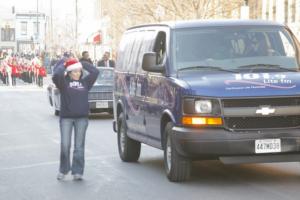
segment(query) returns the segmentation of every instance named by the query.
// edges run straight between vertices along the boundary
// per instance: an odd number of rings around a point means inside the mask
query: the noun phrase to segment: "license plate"
[[[255,140],[255,153],[259,154],[260,153],[274,153],[281,152],[281,140],[279,139],[264,139],[262,140]]]
[[[96,102],[96,108],[108,108],[108,102]]]

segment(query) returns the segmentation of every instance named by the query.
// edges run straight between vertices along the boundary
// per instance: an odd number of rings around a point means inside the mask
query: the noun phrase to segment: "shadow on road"
[[[154,158],[150,159],[142,159],[139,163],[141,166],[147,168],[147,170],[155,170],[155,171],[160,173],[164,173],[164,163],[163,158],[159,159],[161,158]]]
[[[258,184],[284,184],[291,185],[300,183],[300,168],[297,163],[265,164],[248,164],[226,165],[218,161],[197,161],[192,163],[192,171],[190,180],[186,183],[196,183],[207,184],[232,186],[241,184],[241,182],[245,183]],[[147,171],[152,174],[154,173],[165,176],[163,158],[159,158],[155,157],[157,158],[143,159],[135,166],[139,168],[146,168],[142,171]],[[292,170],[288,169],[292,166]]]
[[[300,168],[299,171],[291,171],[281,166],[291,165],[286,163],[280,164],[248,164],[226,165],[218,161],[203,161],[199,162],[194,162],[192,167],[192,171],[191,182],[198,182],[199,180],[202,182],[210,182],[232,186],[239,183],[244,182],[255,184],[274,183],[283,184],[300,183]],[[298,168],[298,166],[296,165],[293,167]]]

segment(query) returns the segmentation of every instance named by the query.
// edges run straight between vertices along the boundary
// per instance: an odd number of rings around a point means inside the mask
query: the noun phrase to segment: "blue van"
[[[299,71],[300,53],[299,43],[289,28],[281,24],[267,21],[247,20],[222,20],[210,21],[186,21],[138,26],[128,29],[124,34],[119,47],[115,71],[114,102],[114,129],[118,136],[118,146],[120,158],[126,162],[136,162],[140,155],[141,143],[146,144],[164,150],[164,161],[166,174],[170,181],[184,181],[189,178],[192,160],[199,160],[218,159],[224,163],[295,162],[300,162],[300,75]]]

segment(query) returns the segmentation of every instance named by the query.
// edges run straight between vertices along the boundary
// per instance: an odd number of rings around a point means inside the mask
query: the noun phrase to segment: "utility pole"
[[[53,12],[52,7],[53,9],[52,4],[52,0],[50,0],[50,30],[51,28],[50,33],[50,45],[51,43],[50,52],[52,57],[53,51],[53,14],[52,10]]]
[[[38,11],[39,4],[39,0],[37,0],[37,6],[36,21],[37,30],[36,39],[36,43],[38,46],[39,52],[37,53],[40,53],[40,48],[38,40],[39,38],[39,9]]]
[[[76,17],[75,22],[76,20],[75,25],[75,41],[76,39],[75,43],[76,41],[75,46],[75,51],[79,50],[77,49],[78,47],[78,0],[75,0],[75,5],[76,3],[75,8],[76,6],[75,15],[75,19]]]

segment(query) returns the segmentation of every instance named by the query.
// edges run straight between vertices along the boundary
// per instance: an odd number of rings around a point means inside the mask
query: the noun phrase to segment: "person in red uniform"
[[[10,66],[12,70],[12,75],[11,73],[12,79],[12,85],[15,86],[16,86],[16,80],[18,76],[19,72],[18,71],[17,63],[15,59],[15,57],[9,65]]]
[[[44,66],[40,66],[38,69],[38,85],[39,87],[43,87],[43,78],[46,77],[46,70]]]

